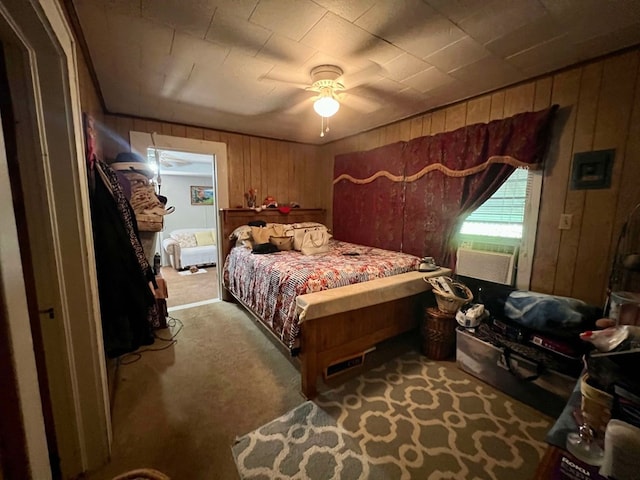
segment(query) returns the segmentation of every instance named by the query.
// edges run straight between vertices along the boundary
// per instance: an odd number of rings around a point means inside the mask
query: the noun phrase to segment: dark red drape
[[[347,173],[357,181],[342,178],[334,185],[334,229],[336,238],[411,253],[419,256],[432,255],[440,264],[453,266],[453,238],[464,218],[493,194],[516,168],[540,164],[548,143],[551,120],[557,106],[538,112],[529,112],[484,124],[471,125],[454,131],[393,144],[370,151],[338,156],[335,163],[335,179]],[[396,176],[393,181],[383,176],[367,184],[368,179],[377,172],[386,170]],[[359,207],[351,210],[350,205]]]
[[[334,172],[335,183],[334,188],[333,234],[336,239],[364,245],[373,246],[401,252],[402,240],[402,214],[404,205],[403,182],[390,180],[387,176],[380,176],[367,184],[359,184],[345,178],[339,179],[344,174],[356,179],[368,179],[376,173],[386,171],[392,176],[402,179],[404,174],[404,165],[396,160],[401,157],[404,142],[399,142],[364,152],[359,152],[341,155],[336,157]]]

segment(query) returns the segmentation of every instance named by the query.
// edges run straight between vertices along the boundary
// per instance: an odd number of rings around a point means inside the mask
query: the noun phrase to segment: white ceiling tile
[[[442,71],[449,72],[468,64],[473,63],[491,54],[485,48],[469,37],[465,37],[455,42],[424,58],[429,63],[437,67]]]
[[[128,0],[101,0],[109,12],[118,13],[128,15],[137,16],[141,16],[142,12],[141,4],[139,0],[134,1]]]
[[[254,10],[259,1],[260,0],[214,0],[214,3],[217,10],[224,11],[235,15],[248,20]]]
[[[141,51],[139,45],[130,45],[127,49],[120,46],[114,47],[110,54],[117,60],[112,64],[115,72],[123,82],[131,78],[131,72],[140,70],[141,64]]]
[[[461,81],[466,84],[474,86],[480,91],[494,90],[499,87],[505,86],[516,83],[525,79],[525,75],[516,68],[504,60],[493,56],[488,56],[478,61],[460,68],[449,73],[449,75]]]
[[[465,33],[449,20],[441,16],[427,5],[418,1],[405,1],[397,4],[392,2],[380,2],[359,19],[356,24],[371,33],[420,58],[424,57],[464,37]]]
[[[455,79],[447,74],[442,72],[437,67],[432,67],[411,77],[404,79],[402,83],[422,93],[428,92],[436,88],[452,83]]]
[[[263,46],[256,56],[268,61],[289,64],[292,62],[299,64],[307,61],[315,54],[315,50],[305,45],[278,34],[274,33]]]
[[[401,81],[418,73],[427,70],[433,66],[424,61],[409,54],[405,53],[393,60],[384,64],[383,66],[388,73],[388,77],[397,81]]]
[[[315,0],[315,2],[335,14],[351,22],[355,21],[375,4],[377,0],[352,0],[348,1],[340,0]]]
[[[327,11],[310,0],[261,0],[253,12],[250,18],[251,22],[255,23],[289,38],[298,41],[321,19]]]
[[[195,63],[188,69],[182,69],[184,70],[175,69],[165,74],[165,77],[162,89],[159,95],[163,98],[170,99],[177,98],[186,86],[195,68]]]
[[[562,34],[563,30],[561,26],[548,14],[536,19],[529,23],[498,37],[483,46],[496,55],[504,58],[527,49],[534,45],[542,43]]]
[[[225,59],[220,68],[215,68],[221,76],[232,77],[254,81],[268,73],[274,67],[273,63],[257,58],[248,56],[236,51],[232,51]]]
[[[591,38],[582,42],[575,43],[574,46],[576,52],[581,59],[586,59],[591,58],[596,55],[602,55],[606,53],[634,45],[640,44],[640,23],[636,23],[610,34],[607,34]]]
[[[114,44],[126,49],[132,45],[140,46],[145,52],[151,51],[169,54],[174,33],[173,28],[158,24],[140,17],[132,17],[112,12],[107,12],[107,28]]]
[[[269,30],[254,24],[241,17],[218,10],[217,9],[206,35],[206,40],[210,41],[229,48],[238,49],[248,55],[256,55],[263,47],[272,34]]]
[[[328,13],[304,36],[301,42],[318,51],[343,59],[349,59],[357,53],[361,53],[374,43],[375,39],[365,31],[355,26],[351,23],[332,13]]]
[[[434,101],[436,105],[446,105],[481,93],[481,90],[474,86],[458,80],[454,78],[454,81],[448,84],[436,88],[429,92],[429,100]]]
[[[458,23],[483,8],[486,3],[478,0],[425,0],[428,4],[440,13],[450,19],[454,22]]]
[[[573,46],[567,39],[567,34],[551,39],[543,44],[539,44],[527,50],[508,57],[507,61],[523,72],[529,75],[536,75],[548,72],[563,65],[570,65],[574,63],[578,60],[578,53],[574,50]]]
[[[135,74],[136,80],[139,86],[139,91],[147,94],[154,95],[160,95],[163,90],[165,76],[161,74],[151,74],[147,72],[140,68]]]
[[[542,5],[537,2],[529,0],[495,0],[483,5],[482,9],[478,10],[473,14],[465,18],[458,24],[460,28],[477,41],[483,44],[519,28],[545,15],[547,12]]]
[[[433,16],[423,22],[421,30],[410,35],[406,35],[396,40],[395,44],[399,47],[413,54],[418,57],[423,58],[439,50],[444,47],[464,38],[466,35],[462,30],[448,20],[438,16]]]
[[[358,19],[355,23],[362,28],[375,35],[388,41],[393,42],[399,38],[409,35],[420,29],[423,21],[431,16],[436,15],[437,12],[420,0],[399,0],[394,2],[386,1],[378,2]]]
[[[206,62],[215,65],[221,65],[229,53],[229,49],[205,40],[201,40],[186,34],[176,32],[170,53],[173,58],[184,60]]]
[[[190,34],[199,38],[204,38],[216,7],[210,2],[206,0],[191,0],[187,2],[180,0],[165,0],[161,1],[151,0],[140,0],[142,3],[142,16],[153,21],[162,23],[182,32]]]

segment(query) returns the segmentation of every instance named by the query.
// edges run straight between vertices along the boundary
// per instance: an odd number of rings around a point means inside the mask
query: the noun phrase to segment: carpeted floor
[[[312,402],[306,402],[279,418],[240,438],[232,448],[242,479],[312,479],[317,480],[340,479],[356,480],[377,479],[499,479],[531,479],[546,447],[543,439],[550,426],[550,420],[532,409],[474,380],[449,363],[429,361],[417,352],[410,352],[333,390],[326,392]]]
[[[184,325],[176,337],[177,343],[164,350],[143,352],[139,359],[133,355],[125,357],[118,369],[112,409],[113,442],[111,463],[86,477],[91,480],[107,480],[123,472],[139,468],[154,468],[166,474],[173,480],[194,479],[236,480],[238,476],[230,448],[236,436],[252,430],[284,413],[304,401],[300,394],[299,373],[281,352],[255,326],[241,307],[227,302],[218,302],[175,312],[171,315]],[[157,340],[149,349],[161,349],[169,343]],[[159,330],[157,335],[167,338],[171,337],[171,329]]]
[[[201,268],[201,270],[206,270],[206,273],[183,275],[179,272],[171,267],[162,267],[161,272],[167,284],[168,293],[167,306],[172,307],[180,306],[218,298],[218,279],[216,266],[206,266]]]
[[[239,478],[231,447],[239,436],[247,434],[305,403],[300,393],[299,371],[265,335],[241,307],[223,301],[172,313],[180,322],[171,328],[158,331],[158,335],[167,339],[177,332],[176,343],[158,340],[139,356],[131,355],[124,358],[117,371],[112,409],[113,442],[111,463],[86,476],[87,480],[109,480],[120,473],[139,468],[157,469],[173,479],[202,479],[235,480]],[[386,342],[366,358],[367,367],[375,368],[396,357],[414,349],[420,340],[413,336],[406,336]],[[444,369],[453,369],[460,378],[468,379],[469,385],[481,386],[484,398],[494,391],[455,368],[455,362],[437,362]],[[483,442],[485,424],[473,421],[468,435],[476,435]],[[471,401],[467,402],[481,410],[484,404],[491,405],[492,400],[483,400],[483,404]],[[516,428],[510,424],[505,426],[505,434],[511,436]],[[451,416],[448,420],[452,425],[463,420]],[[340,387],[341,378],[332,381],[331,387]],[[359,372],[353,371],[344,377],[356,378]],[[491,434],[487,440],[502,446]],[[329,386],[321,385],[320,392],[327,392]],[[445,388],[441,382],[433,384],[440,389]],[[440,435],[449,435],[448,431],[441,429]],[[506,401],[507,397],[497,394],[497,398]],[[492,429],[493,422],[487,422],[486,427]],[[477,458],[480,466],[484,460]]]

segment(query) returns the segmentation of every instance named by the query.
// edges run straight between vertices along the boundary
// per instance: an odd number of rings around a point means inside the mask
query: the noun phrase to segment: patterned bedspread
[[[329,253],[306,256],[297,251],[282,251],[271,254],[252,254],[249,249],[242,247],[233,248],[227,258],[223,270],[223,281],[227,289],[253,310],[270,329],[291,349],[296,348],[299,331],[295,310],[296,306],[295,300],[298,295],[344,286],[408,272],[417,269],[420,259],[412,255],[353,244],[331,239]]]

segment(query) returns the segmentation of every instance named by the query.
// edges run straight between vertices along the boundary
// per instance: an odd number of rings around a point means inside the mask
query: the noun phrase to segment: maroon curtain
[[[336,156],[334,170],[333,234],[336,239],[364,245],[373,246],[401,252],[402,240],[402,222],[404,199],[402,152],[404,142],[398,142],[368,151],[352,153]],[[380,172],[388,172],[389,176],[400,181],[393,181],[384,174],[374,179],[370,178]],[[354,183],[353,179],[357,179],[365,183]]]
[[[441,264],[454,267],[456,245],[452,242],[465,217],[492,196],[518,166],[531,166],[541,163],[548,144],[550,122],[557,105],[539,112],[529,112],[484,124],[477,124],[431,137],[421,137],[409,142],[405,151],[407,158],[407,182],[403,244],[403,251],[420,256],[427,255],[435,257]],[[433,169],[411,183],[413,174],[429,166]]]
[[[453,240],[464,218],[493,194],[517,167],[528,167],[540,163],[548,144],[551,120],[557,105],[539,112],[529,112],[484,124],[471,125],[454,131],[393,144],[368,151],[336,156],[334,175],[334,236],[342,240],[405,252],[420,256],[433,256],[439,264],[453,266],[455,247]]]

